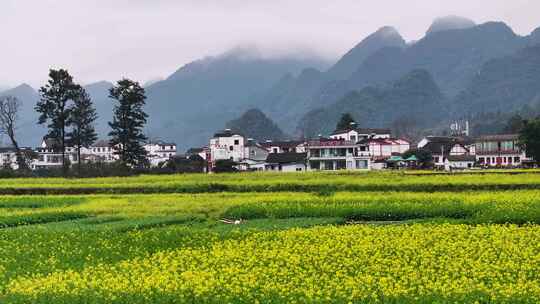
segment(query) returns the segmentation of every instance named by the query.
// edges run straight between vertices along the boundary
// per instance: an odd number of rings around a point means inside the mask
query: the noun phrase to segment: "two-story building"
[[[400,155],[409,150],[410,148],[410,142],[404,139],[392,138],[378,138],[376,139],[365,139],[360,142],[369,145],[369,149],[370,153],[373,159],[385,159],[390,157],[394,155]]]
[[[60,144],[55,139],[49,138],[44,138],[42,142],[40,147],[36,148],[37,158],[32,161],[31,168],[34,169],[41,169],[62,168],[62,154]],[[78,163],[79,160],[76,151],[75,147],[65,147],[65,151],[64,156],[66,160],[72,164]]]
[[[17,152],[15,148],[11,147],[0,147],[0,166],[4,168],[10,168],[16,171],[19,167],[17,160]],[[31,148],[21,147],[20,151],[28,167],[31,168],[32,157],[34,153]]]
[[[219,160],[231,160],[235,162],[240,162],[245,159],[245,146],[246,140],[244,136],[233,131],[229,129],[226,129],[222,132],[217,132],[210,140],[209,148],[210,150],[210,155],[209,164],[212,169],[215,165],[215,162]]]
[[[321,139],[308,141],[306,146],[307,150],[308,170],[355,170],[362,169],[369,170],[371,157],[368,144],[359,143],[356,141],[341,139],[331,139],[319,138]]]
[[[526,155],[525,148],[524,150],[519,144],[517,134],[505,134],[503,135],[492,135],[482,136],[476,139],[475,145],[476,159],[479,164],[485,166],[493,166],[506,167],[521,166],[524,162],[531,161]]]
[[[419,142],[417,147],[431,152],[433,158],[433,162],[435,166],[441,167],[445,167],[447,157],[452,156],[458,156],[471,155],[471,154],[464,141],[460,138],[455,137],[439,136],[428,136],[423,139]]]
[[[268,150],[251,138],[248,138],[244,147],[244,159],[240,163],[239,169],[242,170],[261,171],[265,170],[266,160],[269,154],[270,154]]]
[[[114,148],[111,143],[107,140],[98,140],[92,145],[87,149],[82,150],[84,154],[80,157],[84,157],[84,161],[91,162],[100,163],[98,162],[105,163],[110,163],[118,160],[119,156],[114,154]]]
[[[260,145],[265,148],[269,153],[306,153],[306,148],[304,141],[274,141],[268,140]]]
[[[144,148],[147,152],[147,157],[152,167],[153,166],[157,166],[161,163],[166,161],[176,155],[177,151],[177,145],[174,143],[161,141],[160,139],[156,141],[151,141],[145,144]]]
[[[335,139],[341,139],[351,141],[360,141],[366,139],[387,139],[391,138],[391,130],[387,129],[365,128],[356,128],[354,124],[350,128],[334,131],[330,136],[330,138]]]

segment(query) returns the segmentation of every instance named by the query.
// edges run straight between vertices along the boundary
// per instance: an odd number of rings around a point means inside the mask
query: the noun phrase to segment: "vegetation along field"
[[[540,303],[540,175],[533,171],[510,171],[482,174],[318,173],[149,176],[76,180],[50,179],[0,180],[0,248],[0,303],[383,303]],[[224,218],[240,224],[226,224]]]

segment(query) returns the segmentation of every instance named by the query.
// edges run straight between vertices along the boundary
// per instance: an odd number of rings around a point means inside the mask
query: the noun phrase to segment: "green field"
[[[86,179],[9,179],[0,181],[0,247],[0,303],[321,303],[475,303],[540,303],[540,174],[534,171],[510,171],[511,174],[498,172],[466,174],[342,173],[187,175]],[[238,226],[221,223],[222,218],[242,221]]]

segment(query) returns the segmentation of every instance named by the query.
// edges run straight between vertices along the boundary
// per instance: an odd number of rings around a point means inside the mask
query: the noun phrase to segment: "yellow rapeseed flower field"
[[[244,238],[214,242],[207,245],[160,251],[148,256],[126,260],[113,265],[101,264],[86,267],[81,270],[62,270],[43,275],[19,277],[9,283],[6,289],[6,299],[13,301],[20,299],[36,303],[173,303],[251,303],[280,302],[284,303],[357,302],[390,303],[416,302],[435,303],[540,303],[540,226],[492,225],[455,225],[416,224],[395,226],[333,226],[279,231],[257,232]]]

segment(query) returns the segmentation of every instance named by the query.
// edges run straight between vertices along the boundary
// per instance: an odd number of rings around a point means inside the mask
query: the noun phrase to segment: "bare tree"
[[[5,134],[8,136],[16,152],[16,159],[18,166],[19,170],[24,170],[28,169],[25,157],[20,148],[16,140],[15,133],[19,116],[19,111],[21,103],[16,97],[10,96],[0,97],[0,133]]]

